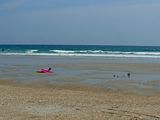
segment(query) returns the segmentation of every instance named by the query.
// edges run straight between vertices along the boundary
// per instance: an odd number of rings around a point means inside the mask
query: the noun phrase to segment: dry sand
[[[12,83],[1,81],[0,84],[0,120],[160,120],[160,95],[151,95],[149,96],[139,95],[122,91],[117,91],[97,89],[90,88],[86,86],[77,86],[55,85],[40,84],[38,85],[19,85]]]

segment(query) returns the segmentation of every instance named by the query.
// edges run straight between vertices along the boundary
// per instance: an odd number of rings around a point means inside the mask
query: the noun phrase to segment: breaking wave
[[[20,51],[0,51],[0,55],[37,55],[41,56],[39,55],[46,56],[44,55],[49,56],[104,56],[108,57],[106,56],[115,57],[145,57],[160,58],[160,52],[129,52],[117,51],[113,51],[97,50],[57,50],[59,49],[55,50],[42,51],[35,49],[30,49],[32,50]]]

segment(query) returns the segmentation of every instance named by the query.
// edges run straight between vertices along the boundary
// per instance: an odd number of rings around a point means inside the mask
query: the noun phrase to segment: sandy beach
[[[46,83],[27,85],[23,84],[23,85],[5,81],[0,81],[0,120],[42,120],[101,120],[156,120],[160,119],[160,95],[149,95],[151,96],[140,95],[132,93],[128,93],[124,91],[117,90],[117,91],[110,90],[96,89],[85,86],[79,86],[57,85],[49,85]]]
[[[143,59],[137,59],[133,60],[128,58],[124,59],[104,58],[100,58],[92,57],[94,58],[85,57],[87,58],[75,57],[41,57],[41,61],[39,61],[39,56],[35,57],[29,56],[1,56],[0,79],[0,120],[160,120],[160,91],[159,87],[160,83],[160,63],[153,62],[153,60],[143,62]],[[54,73],[52,74],[42,74],[36,73],[36,70],[48,66],[53,67]],[[129,72],[131,76],[127,76]],[[45,65],[42,61],[46,62]]]

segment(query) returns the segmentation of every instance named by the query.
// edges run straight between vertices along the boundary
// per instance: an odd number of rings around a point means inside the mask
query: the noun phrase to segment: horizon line
[[[160,45],[131,45],[129,44],[130,45],[126,45],[118,44],[120,45],[108,44],[39,44],[35,43],[29,44],[31,43],[27,44],[23,43],[25,44],[16,44],[18,43],[14,44],[13,43],[11,44],[7,44],[9,43],[1,44],[0,42],[0,45],[43,45],[41,46],[45,45],[43,46],[47,45],[50,46],[54,45],[61,46],[125,46],[123,47],[128,46],[133,46],[137,47],[135,46],[140,47],[160,47]]]

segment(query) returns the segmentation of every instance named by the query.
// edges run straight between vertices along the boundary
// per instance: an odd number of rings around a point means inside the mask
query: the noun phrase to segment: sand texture
[[[32,85],[18,85],[10,83],[1,82],[0,89],[0,120],[160,120],[160,95],[153,95],[147,96],[134,94],[116,90],[117,91],[109,90],[103,90],[95,89],[84,86],[63,86],[53,85],[55,86],[39,85],[36,86]]]

